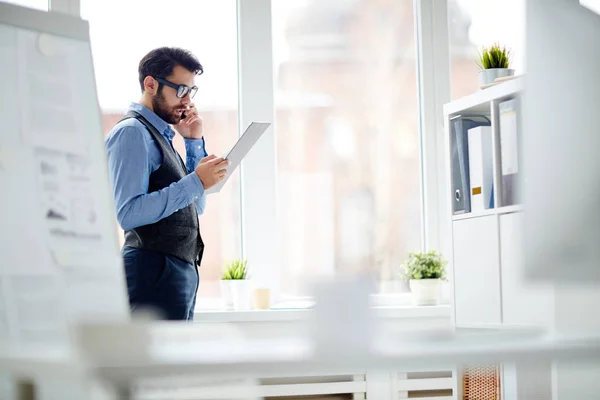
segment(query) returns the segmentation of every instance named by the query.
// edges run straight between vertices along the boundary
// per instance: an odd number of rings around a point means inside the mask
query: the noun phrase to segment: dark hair
[[[203,67],[195,56],[189,51],[184,49],[173,47],[161,47],[151,51],[143,57],[139,64],[138,70],[139,80],[142,92],[144,91],[144,79],[148,76],[165,79],[171,75],[175,66],[179,65],[198,75],[203,74]]]

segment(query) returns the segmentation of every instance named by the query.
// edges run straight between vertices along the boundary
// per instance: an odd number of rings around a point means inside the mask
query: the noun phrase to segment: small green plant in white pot
[[[480,85],[486,85],[492,83],[498,78],[502,77],[513,76],[515,71],[510,68],[511,60],[511,51],[504,46],[501,47],[499,44],[494,44],[489,47],[483,47],[478,56],[476,63],[480,71]]]
[[[248,278],[248,269],[246,260],[235,259],[227,263],[223,272],[221,280],[221,291],[224,302],[227,309],[242,310],[246,310],[251,308],[251,289],[250,282]]]
[[[403,279],[408,280],[415,305],[437,305],[441,292],[441,283],[446,277],[446,267],[447,263],[442,256],[434,250],[430,250],[427,252],[413,252],[409,253],[409,257],[401,267],[401,274]]]

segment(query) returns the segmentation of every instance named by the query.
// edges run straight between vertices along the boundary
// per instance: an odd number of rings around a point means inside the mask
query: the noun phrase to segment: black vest
[[[156,251],[177,257],[191,264],[200,265],[204,248],[204,244],[200,235],[197,209],[193,201],[190,205],[155,223],[138,227],[125,232],[125,246]],[[162,165],[150,175],[148,193],[158,191],[178,181],[187,175],[187,170],[182,159],[165,137],[150,123],[141,115],[134,111],[129,111],[121,121],[134,117],[146,127],[162,154]]]

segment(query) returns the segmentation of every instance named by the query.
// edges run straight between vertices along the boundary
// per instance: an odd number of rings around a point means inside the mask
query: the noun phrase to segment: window
[[[49,0],[3,0],[4,2],[18,5],[26,7],[40,10],[44,11],[48,11],[49,9]]]
[[[124,1],[114,0],[81,0],[81,16],[90,22],[90,31],[100,106],[103,114],[104,132],[108,132],[127,110],[129,102],[139,100],[140,93],[137,71],[139,61],[151,49],[166,45],[185,48],[191,51],[198,57],[204,68],[204,74],[195,80],[199,90],[194,100],[204,121],[207,152],[221,155],[234,144],[238,137],[237,51],[236,0],[194,0],[171,0],[166,7],[165,1],[149,0]],[[200,274],[199,297],[219,297],[219,282],[222,266],[229,259],[239,257],[241,249],[240,189],[239,171],[230,180],[221,193],[208,195],[206,212],[200,219],[200,226],[206,248]],[[185,152],[182,138],[177,135],[173,144],[183,156]]]
[[[399,267],[409,251],[421,248],[421,228],[420,150],[418,128],[416,57],[412,0],[351,0],[307,1],[273,0],[273,23],[277,158],[280,244],[281,288],[283,294],[301,296],[307,293],[303,282],[320,277],[366,270],[373,271],[378,278],[382,292],[395,292],[401,284],[398,275]]]
[[[475,0],[448,0],[449,35],[451,56],[451,80],[452,100],[472,93],[478,90],[480,85],[478,71],[475,61],[478,53],[482,46],[488,46],[496,42],[501,45],[505,45],[512,51],[512,67],[516,75],[523,74],[525,70],[524,59],[525,33],[525,0],[491,0],[487,1]]]
[[[580,0],[580,4],[585,7],[597,13],[598,14],[600,14],[600,0]]]

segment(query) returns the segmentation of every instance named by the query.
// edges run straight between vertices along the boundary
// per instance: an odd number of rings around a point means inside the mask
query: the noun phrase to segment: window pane
[[[49,0],[2,0],[3,2],[10,3],[26,7],[40,10],[44,11],[48,11],[49,7]]]
[[[409,252],[421,247],[421,204],[416,65],[412,0],[307,0],[303,1],[273,0],[274,68],[276,76],[276,119],[280,246],[283,294],[305,295],[307,289],[302,282],[316,277],[367,270],[375,271],[384,290],[398,290],[401,285],[397,276],[399,267]]]
[[[597,12],[595,13],[600,14],[600,0],[580,0],[580,4],[585,7],[592,11]]]
[[[449,35],[450,39],[451,61],[451,82],[452,98],[455,99],[472,93],[480,89],[479,71],[476,65],[476,58],[483,45],[487,46],[497,43],[510,49],[512,54],[511,68],[515,70],[515,76],[525,73],[524,57],[525,35],[525,0],[448,0]]]
[[[204,74],[196,78],[196,85],[200,88],[193,100],[203,118],[207,152],[221,155],[233,145],[238,138],[237,52],[236,0],[171,0],[165,8],[165,1],[149,0],[122,1],[118,0],[81,0],[82,18],[89,20],[99,100],[103,114],[105,135],[119,121],[131,101],[139,102],[140,92],[137,70],[140,59],[151,49],[165,45],[185,48],[191,51],[198,57],[204,68]],[[206,213],[200,217],[200,227],[206,248],[200,273],[201,280],[198,296],[218,296],[220,272],[225,261],[241,254],[240,189],[239,172],[231,177],[221,193],[208,196]],[[177,134],[173,144],[185,160],[185,147],[181,137]]]

